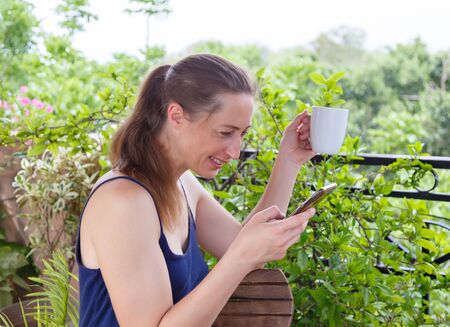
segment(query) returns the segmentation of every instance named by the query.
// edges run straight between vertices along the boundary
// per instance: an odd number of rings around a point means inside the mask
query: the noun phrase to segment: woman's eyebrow
[[[240,130],[241,128],[237,126],[225,124],[226,125],[221,125],[224,127],[232,128],[234,130]],[[252,126],[250,125],[245,128],[244,129],[244,130],[249,128]]]

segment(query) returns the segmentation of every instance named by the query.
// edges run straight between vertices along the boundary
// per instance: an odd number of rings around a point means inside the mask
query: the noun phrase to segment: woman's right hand
[[[256,269],[269,261],[283,259],[286,254],[289,247],[298,241],[300,234],[305,230],[308,221],[315,213],[315,209],[312,208],[304,212],[285,219],[279,208],[275,206],[270,207],[255,214],[242,229],[229,248],[242,264],[249,265],[250,270]]]

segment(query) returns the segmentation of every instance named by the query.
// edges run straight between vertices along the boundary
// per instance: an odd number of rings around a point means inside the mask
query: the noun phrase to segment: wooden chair
[[[247,275],[237,288],[223,309],[213,325],[216,327],[242,327],[246,326],[257,327],[287,327],[291,325],[294,307],[292,293],[285,275],[278,269],[258,269]],[[11,305],[0,310],[3,313],[7,315],[15,327],[24,327],[21,311],[18,302]],[[26,312],[31,310],[30,306],[26,306],[30,301],[24,301],[23,304]],[[37,326],[36,322],[29,318],[28,323],[30,327]]]
[[[216,320],[213,326],[218,327],[223,327],[227,326],[240,327],[246,326],[257,327],[267,326],[268,327],[287,327],[291,325],[293,314],[294,306],[292,293],[287,280],[282,271],[278,269],[258,269],[247,275],[237,288],[225,306]]]

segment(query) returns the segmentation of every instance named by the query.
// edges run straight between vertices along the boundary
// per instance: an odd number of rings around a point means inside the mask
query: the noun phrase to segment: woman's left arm
[[[311,118],[307,111],[305,111],[296,116],[294,120],[287,126],[283,134],[279,152],[275,162],[265,191],[257,205],[248,216],[243,223],[244,226],[251,218],[254,214],[275,204],[283,213],[286,213],[298,172],[302,164],[311,159],[316,154],[312,151],[309,139],[310,135],[310,124]]]

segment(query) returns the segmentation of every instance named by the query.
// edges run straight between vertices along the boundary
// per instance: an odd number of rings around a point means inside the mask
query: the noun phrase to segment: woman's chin
[[[220,170],[221,169],[214,169],[216,170],[210,169],[202,169],[200,170],[193,170],[194,173],[199,176],[206,179],[211,179],[215,177],[216,177]]]

